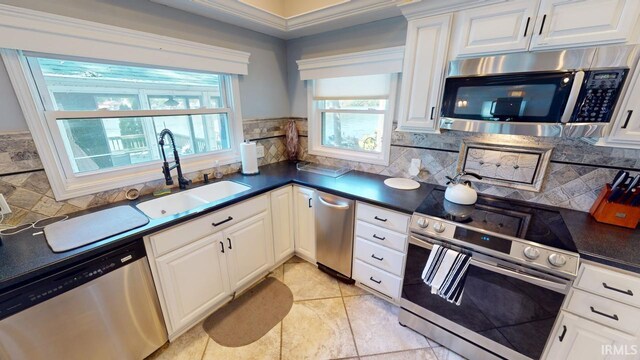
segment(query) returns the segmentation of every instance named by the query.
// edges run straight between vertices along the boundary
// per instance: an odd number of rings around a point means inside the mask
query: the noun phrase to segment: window
[[[381,74],[334,78],[315,79],[310,87],[310,129],[309,150],[311,154],[365,162],[370,163],[388,165],[393,108],[395,98],[396,74]]]
[[[57,169],[47,168],[58,200],[163,178],[159,166],[162,156],[158,141],[159,134],[165,127],[173,131],[184,172],[190,172],[212,167],[216,159],[222,164],[236,162],[238,158],[238,144],[243,140],[238,108],[233,98],[237,93],[238,80],[236,75],[231,75],[172,69],[48,55],[15,52],[15,58],[10,58],[3,52],[3,58],[20,63],[35,101],[35,107],[42,115],[34,134],[34,138],[42,133],[54,157],[53,165],[43,159],[46,168],[56,165]],[[168,141],[164,152],[170,160],[174,156]]]

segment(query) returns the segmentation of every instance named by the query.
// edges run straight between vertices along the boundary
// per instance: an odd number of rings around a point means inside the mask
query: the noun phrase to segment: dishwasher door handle
[[[318,196],[319,201],[324,205],[333,208],[337,209],[346,210],[350,208],[349,204],[333,204],[328,202],[320,196]]]

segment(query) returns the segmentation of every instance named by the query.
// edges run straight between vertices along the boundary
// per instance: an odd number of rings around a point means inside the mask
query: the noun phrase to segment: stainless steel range
[[[579,264],[579,255],[560,213],[552,208],[499,198],[480,196],[476,205],[462,206],[444,200],[444,189],[435,188],[412,216],[410,228],[411,232],[401,300],[400,322],[469,358],[476,359],[538,359],[542,353],[571,282],[576,277]],[[469,254],[472,258],[467,273],[464,293],[461,304],[457,306],[431,293],[430,288],[422,280],[421,276],[434,243]]]

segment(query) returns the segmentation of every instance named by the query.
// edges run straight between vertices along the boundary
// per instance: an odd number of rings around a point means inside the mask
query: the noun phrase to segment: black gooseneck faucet
[[[166,185],[173,185],[173,181],[171,175],[171,170],[175,168],[177,169],[179,186],[180,189],[186,189],[186,186],[190,184],[191,180],[184,178],[181,168],[179,156],[176,148],[175,139],[173,133],[168,129],[166,128],[161,131],[158,143],[160,146],[163,158],[163,165],[162,169],[165,179]],[[170,166],[167,160],[164,148],[165,142],[165,137],[168,135],[171,140],[173,151],[174,158],[173,165]]]

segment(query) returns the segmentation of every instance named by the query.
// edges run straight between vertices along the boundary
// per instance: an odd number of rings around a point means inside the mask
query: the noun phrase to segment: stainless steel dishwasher
[[[352,200],[317,191],[315,205],[316,256],[319,268],[324,271],[346,282],[354,282],[351,278],[352,268],[354,214],[355,202]]]
[[[44,278],[32,282],[0,297],[0,359],[45,359],[50,360],[65,359],[124,359],[138,360],[143,359],[164,344],[168,340],[143,243],[139,241],[112,251]]]

